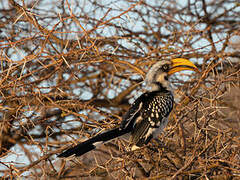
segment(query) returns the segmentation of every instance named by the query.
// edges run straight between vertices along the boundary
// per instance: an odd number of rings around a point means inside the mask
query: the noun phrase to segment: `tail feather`
[[[58,157],[68,157],[75,154],[76,156],[80,156],[96,148],[96,144],[100,142],[100,143],[104,143],[110,140],[123,135],[131,131],[129,130],[131,129],[124,129],[116,128],[111,130],[110,130],[103,133],[95,136],[73,147],[69,149],[58,155]]]

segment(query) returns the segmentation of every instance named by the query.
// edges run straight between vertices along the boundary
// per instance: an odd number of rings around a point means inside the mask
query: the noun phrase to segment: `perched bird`
[[[150,89],[135,100],[126,114],[122,117],[122,122],[119,127],[113,129],[102,133],[91,138],[75,146],[70,148],[57,156],[60,157],[68,157],[72,155],[80,156],[96,148],[97,144],[106,142],[115,138],[123,135],[129,133],[130,137],[129,141],[133,151],[134,150],[148,143],[151,139],[156,137],[163,129],[167,124],[168,120],[168,116],[173,108],[174,98],[169,86],[168,77],[173,74],[180,71],[185,70],[190,70],[198,72],[197,67],[193,63],[186,59],[180,58],[169,60],[162,60],[153,65],[147,74],[145,80],[147,85]]]

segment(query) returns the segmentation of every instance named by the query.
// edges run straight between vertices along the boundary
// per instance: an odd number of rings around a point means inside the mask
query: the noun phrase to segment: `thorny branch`
[[[104,2],[95,0],[71,1],[26,1],[8,0],[0,3],[0,134],[0,176],[8,178],[21,177],[41,178],[97,178],[122,179],[128,177],[134,179],[148,177],[152,179],[168,178],[172,179],[181,178],[191,179],[202,178],[215,179],[219,178],[236,179],[240,177],[240,111],[239,107],[240,97],[239,29],[240,19],[239,3],[226,0],[222,1],[195,0],[180,4],[176,1],[132,1],[124,0]],[[147,146],[135,151],[130,151],[125,141],[117,139],[80,158],[68,161],[57,159],[55,155],[61,152],[69,146],[118,125],[124,112],[129,108],[130,102],[144,91],[143,79],[150,66],[157,60],[174,58],[183,57],[193,60],[201,71],[200,74],[181,73],[171,78],[175,95],[176,104],[167,127],[157,140],[153,141]]]

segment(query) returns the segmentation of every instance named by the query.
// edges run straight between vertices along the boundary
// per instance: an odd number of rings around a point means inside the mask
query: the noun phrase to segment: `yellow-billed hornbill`
[[[170,60],[164,60],[160,61],[153,65],[149,71],[146,76],[146,85],[150,87],[150,89],[137,98],[128,111],[123,117],[122,123],[118,127],[95,136],[61,153],[58,157],[68,157],[72,155],[80,156],[96,148],[97,144],[106,142],[115,138],[121,136],[125,134],[130,133],[130,143],[132,146],[132,151],[148,143],[152,138],[156,138],[157,134],[160,133],[167,124],[168,120],[168,116],[171,111],[173,107],[174,99],[172,92],[170,91],[168,77],[176,72],[184,70],[190,70],[198,72],[197,67],[193,63],[186,59],[180,58]]]

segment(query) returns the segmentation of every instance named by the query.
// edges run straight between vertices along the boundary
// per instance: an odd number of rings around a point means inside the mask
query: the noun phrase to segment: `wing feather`
[[[167,118],[172,109],[173,103],[173,97],[171,93],[170,92],[168,93],[160,93],[156,94],[152,93],[153,94],[148,93],[148,98],[146,98],[139,113],[139,114],[141,121],[136,121],[132,131],[131,132],[131,136],[130,140],[132,144],[134,144],[138,146],[141,146],[148,143],[159,129],[163,129],[166,124]]]

